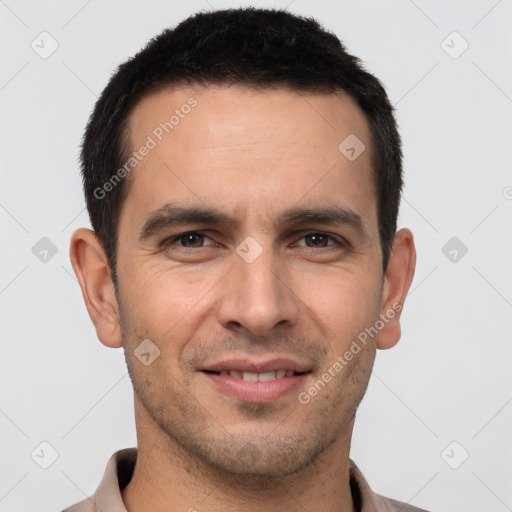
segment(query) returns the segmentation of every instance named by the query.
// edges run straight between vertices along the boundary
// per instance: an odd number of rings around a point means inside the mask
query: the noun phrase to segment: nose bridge
[[[278,325],[287,323],[291,325],[296,323],[298,315],[297,305],[294,296],[284,282],[285,278],[284,268],[273,248],[269,239],[257,241],[249,236],[237,248],[237,253],[234,257],[233,271],[229,273],[229,282],[226,287],[219,310],[219,320],[224,326],[229,328],[240,325],[248,329],[255,335],[265,335]]]
[[[280,281],[279,277],[278,263],[271,247],[267,247],[262,250],[260,255],[250,262],[243,259],[237,262],[237,270],[239,275],[242,288],[239,292],[243,292],[241,298],[246,296],[258,303],[262,302],[267,305],[269,301],[277,301],[280,294],[278,289]]]

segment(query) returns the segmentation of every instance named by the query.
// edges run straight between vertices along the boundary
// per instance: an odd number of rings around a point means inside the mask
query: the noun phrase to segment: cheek
[[[159,347],[161,351],[178,351],[193,335],[199,325],[211,298],[225,273],[218,270],[200,272],[196,269],[169,269],[168,264],[139,264],[134,263],[124,268],[124,276],[120,276],[120,280],[127,284],[122,293],[124,308],[124,317],[130,324],[132,333],[136,333],[136,337],[142,336],[152,339]]]
[[[304,291],[302,295],[305,303],[330,329],[330,337],[345,337],[356,334],[379,316],[380,304],[379,295],[376,291],[376,281],[369,276],[365,278],[346,271],[340,271],[339,275],[333,275],[328,279],[323,280],[321,286],[303,286]]]

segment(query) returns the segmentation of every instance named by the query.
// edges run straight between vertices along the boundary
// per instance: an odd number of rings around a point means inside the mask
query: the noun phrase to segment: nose
[[[234,255],[235,259],[234,268],[226,275],[225,290],[221,297],[217,314],[219,322],[227,329],[240,331],[245,329],[249,331],[255,336],[267,337],[277,328],[290,328],[298,323],[300,300],[291,288],[284,263],[280,262],[271,249],[267,247],[256,260],[249,263],[241,257]]]

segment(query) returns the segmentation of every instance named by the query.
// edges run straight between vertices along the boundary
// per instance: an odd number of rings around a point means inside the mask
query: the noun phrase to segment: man
[[[349,455],[355,413],[367,387],[377,349],[394,347],[400,336],[399,316],[415,271],[415,248],[410,230],[395,230],[402,183],[400,140],[389,101],[380,82],[347,53],[339,40],[314,21],[275,10],[239,9],[197,14],[152,40],[145,49],[119,68],[99,98],[86,130],[81,156],[86,200],[94,232],[83,228],[73,234],[69,254],[100,342],[109,347],[123,347],[133,385],[138,447],[114,453],[95,495],[66,510],[137,512],[296,510],[319,511],[411,511],[420,509],[374,494]]]

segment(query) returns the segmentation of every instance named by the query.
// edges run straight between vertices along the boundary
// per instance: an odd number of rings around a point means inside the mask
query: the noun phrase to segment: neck
[[[130,483],[122,491],[122,498],[128,512],[157,512],[198,511],[202,512],[222,510],[226,512],[254,512],[266,509],[276,512],[294,510],[315,510],[325,512],[355,512],[349,484],[349,454],[353,423],[353,419],[329,447],[312,463],[293,474],[278,478],[227,473],[200,461],[163,433],[136,407],[138,453],[136,467]]]

